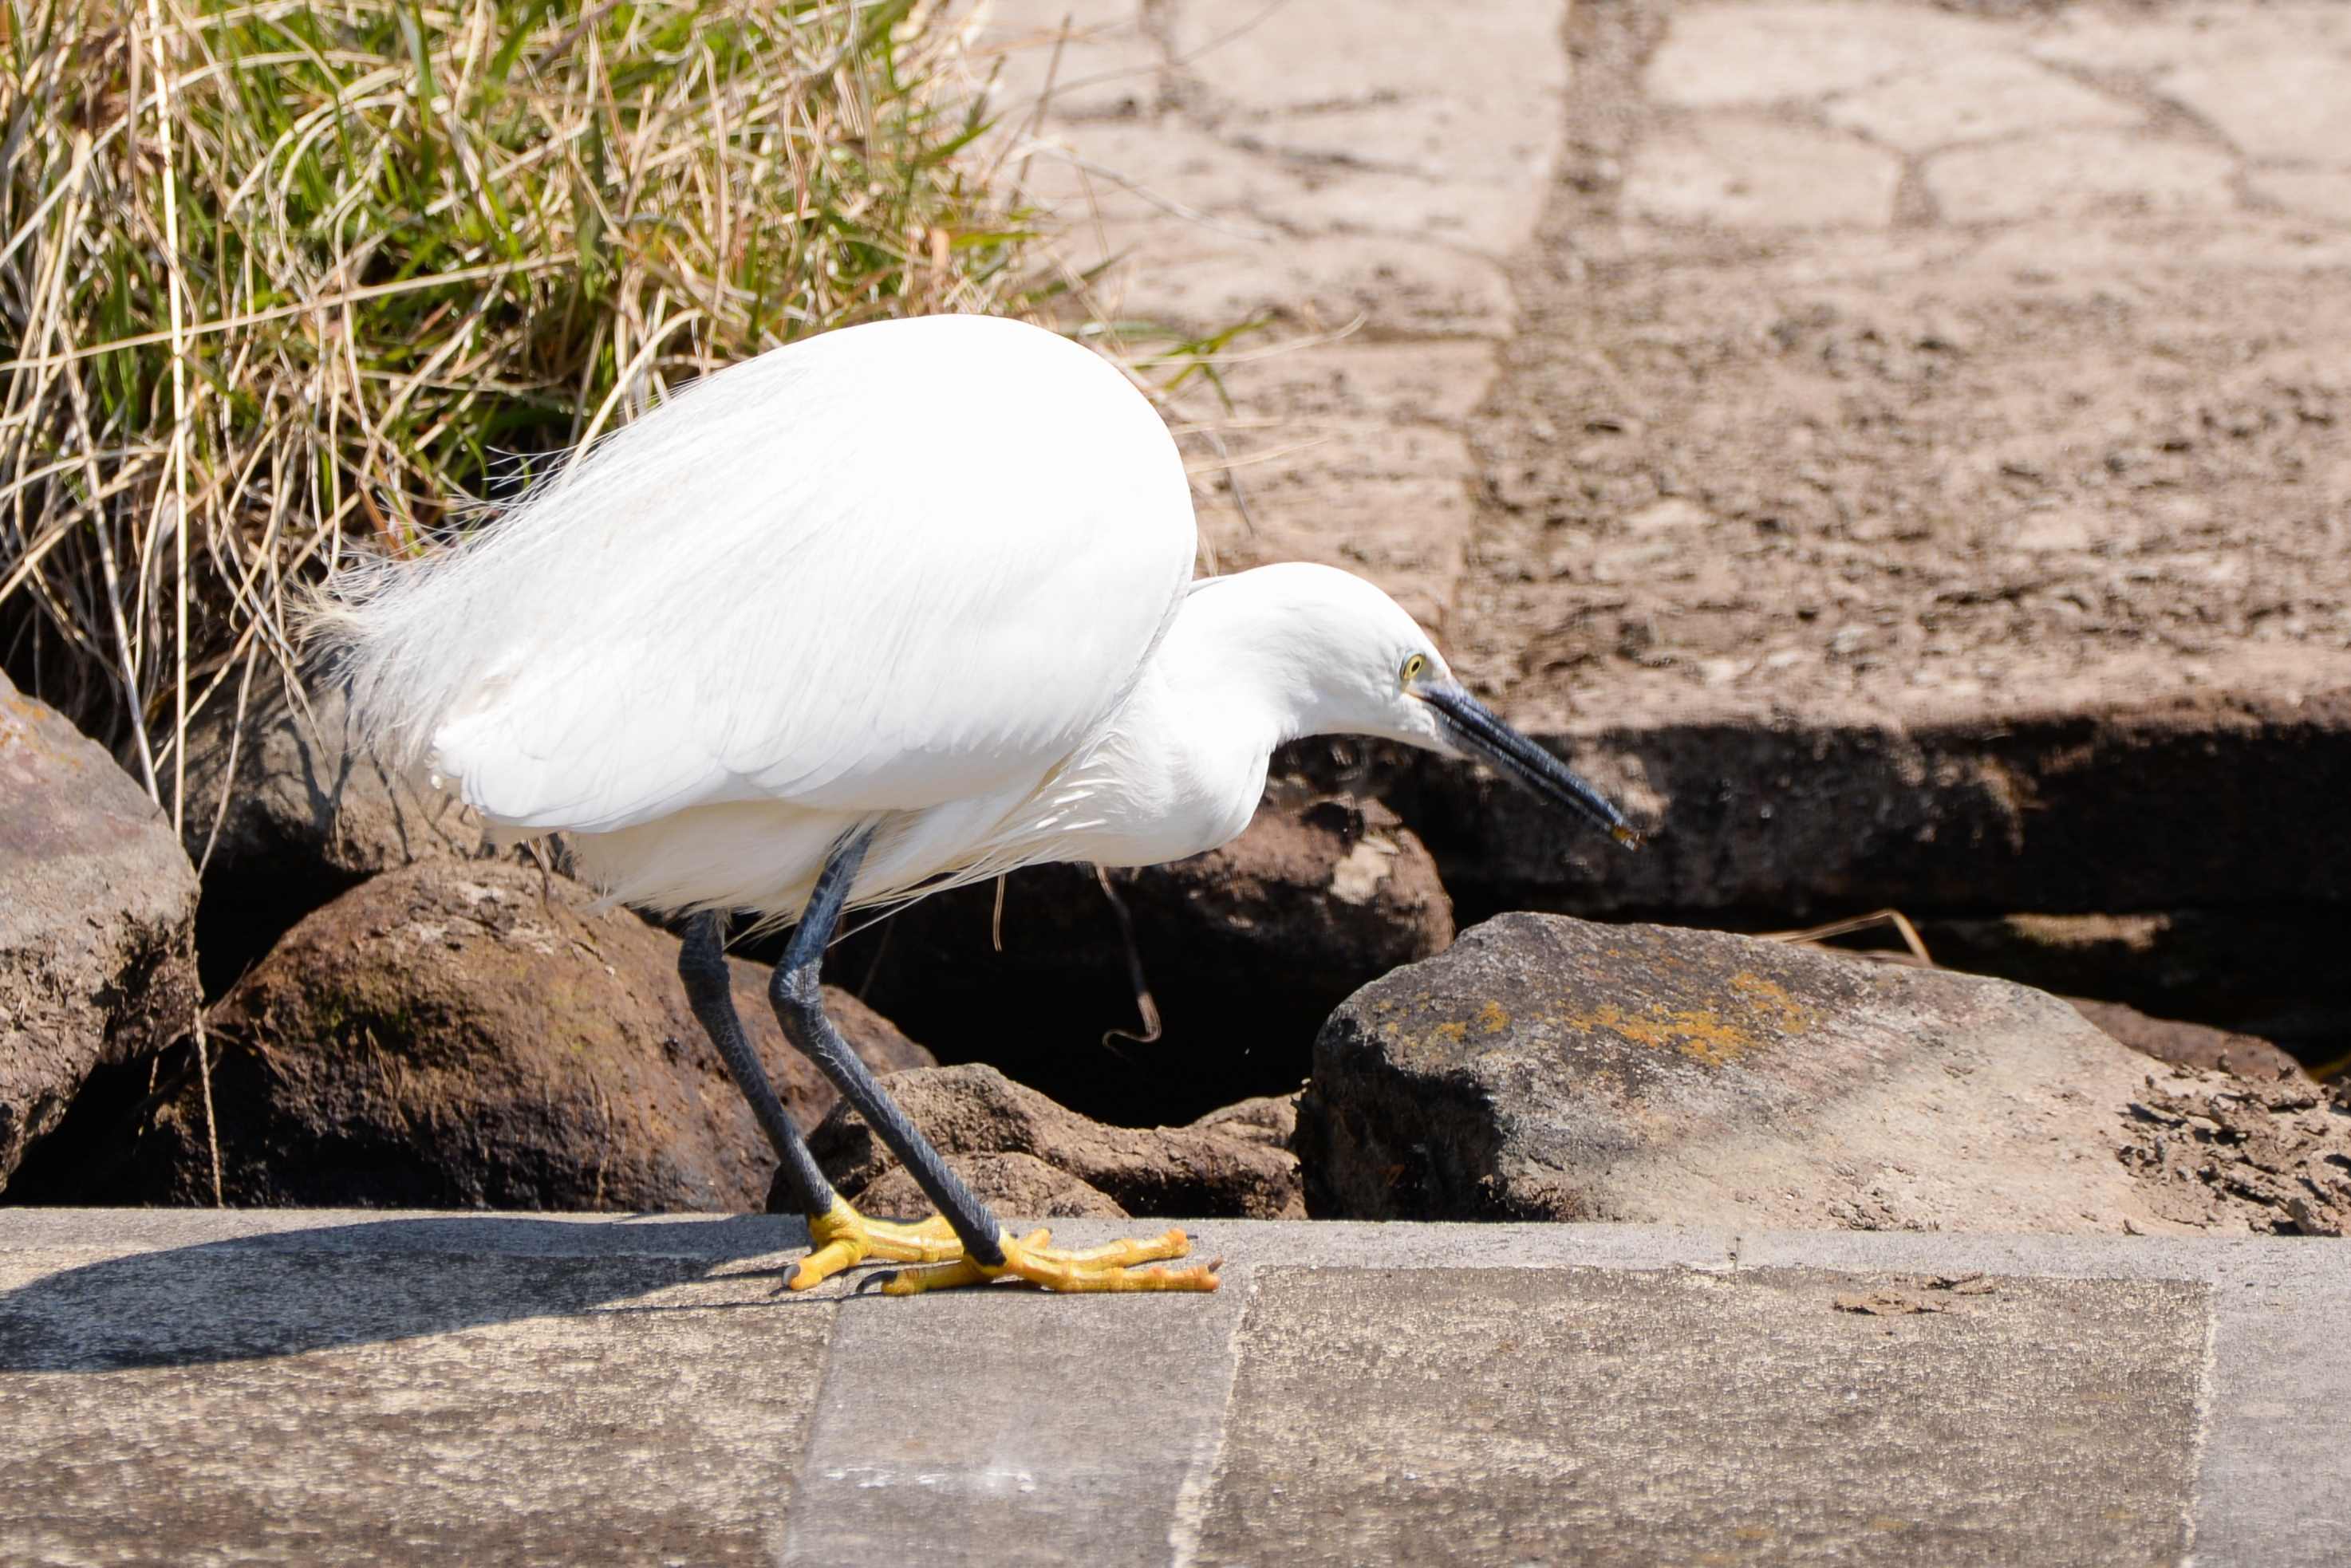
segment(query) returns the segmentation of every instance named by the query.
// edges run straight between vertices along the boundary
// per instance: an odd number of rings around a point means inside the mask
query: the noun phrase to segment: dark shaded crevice
[[[368,880],[362,873],[341,876],[314,871],[308,877],[263,874],[206,879],[196,912],[196,946],[200,980],[206,1005],[218,1000],[295,925],[306,916]]]
[[[28,1146],[21,1163],[0,1190],[0,1206],[110,1206],[139,1203],[141,1197],[126,1180],[150,1114],[178,1093],[197,1068],[193,1044],[183,1041],[152,1055],[102,1063],[89,1074],[56,1125]]]
[[[995,885],[944,893],[834,946],[827,973],[864,988],[864,999],[949,1065],[982,1061],[1083,1115],[1117,1126],[1179,1124],[1244,1098],[1294,1092],[1308,1076],[1313,1036],[1351,984],[1275,961],[1225,932],[1163,918],[1140,918],[1137,956],[1161,1016],[1162,1032],[1154,1041],[1131,1038],[1140,1024],[1120,923],[1089,868],[1054,865],[1019,872],[1007,883],[1002,951],[994,948]]]

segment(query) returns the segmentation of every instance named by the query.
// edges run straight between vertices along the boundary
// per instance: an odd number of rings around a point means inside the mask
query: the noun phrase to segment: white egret
[[[1060,1290],[1212,1289],[1213,1268],[1131,1269],[1187,1251],[1183,1232],[1074,1253],[1007,1233],[893,1104],[823,1014],[818,966],[842,915],[1047,861],[1151,864],[1220,846],[1249,822],[1278,744],[1313,734],[1367,734],[1484,761],[1632,843],[1634,835],[1600,794],[1464,691],[1425,632],[1378,588],[1332,568],[1287,564],[1194,581],[1196,527],[1176,445],[1149,402],[1092,350],[1046,330],[994,318],[942,317],[866,325],[817,336],[707,376],[580,456],[499,521],[442,552],[352,568],[322,615],[363,733],[387,759],[423,769],[503,830],[566,833],[578,866],[616,899],[691,918],[679,967],[695,1008],[759,1116],[811,1221],[812,1250],[789,1281],[801,1289],[869,1257],[910,1263],[887,1283],[904,1292],[1012,1276]],[[919,1226],[866,1220],[831,1189],[777,1099],[732,1010],[723,951],[726,920],[736,911],[797,924],[770,989],[781,1024],[913,1174],[940,1212]]]

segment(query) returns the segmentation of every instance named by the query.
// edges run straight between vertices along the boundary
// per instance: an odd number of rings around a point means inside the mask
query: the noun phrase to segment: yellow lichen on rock
[[[1761,1013],[1768,1014],[1780,1030],[1785,1032],[1797,1032],[1810,1026],[1813,1017],[1811,1011],[1794,1000],[1783,987],[1750,970],[1741,970],[1729,977],[1729,987]]]
[[[1612,1003],[1588,1012],[1562,1017],[1560,1021],[1571,1029],[1609,1030],[1629,1042],[1655,1049],[1669,1049],[1708,1066],[1722,1066],[1769,1043],[1747,1028],[1722,1019],[1712,1008],[1676,1009],[1653,1008],[1644,1015],[1631,1015]]]
[[[1627,1041],[1653,1049],[1669,1049],[1708,1066],[1721,1066],[1811,1025],[1812,1014],[1780,984],[1744,968],[1732,974],[1726,982],[1731,997],[1748,1016],[1743,1019],[1729,1017],[1712,1002],[1672,1008],[1660,1001],[1636,1015],[1612,1003],[1558,1019],[1565,1027],[1581,1030],[1604,1030]]]

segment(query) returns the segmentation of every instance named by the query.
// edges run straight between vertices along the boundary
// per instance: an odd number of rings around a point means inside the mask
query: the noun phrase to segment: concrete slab
[[[755,1563],[772,1558],[770,1533],[786,1511],[835,1307],[823,1301],[773,1301],[773,1277],[709,1271],[709,1260],[594,1250],[555,1256],[504,1244],[520,1222],[475,1222],[472,1248],[416,1256],[313,1235],[226,1239],[153,1250],[44,1246],[0,1250],[0,1399],[8,1455],[0,1483],[0,1561],[57,1563],[580,1563],[584,1541],[611,1560]]]
[[[1056,1563],[1397,1561],[1778,1562],[2318,1564],[2340,1561],[2351,1461],[2342,1410],[2351,1407],[2351,1251],[2321,1241],[1709,1233],[1656,1228],[1206,1223],[1195,1236],[1228,1261],[1217,1296],[1071,1301],[1008,1291],[903,1301],[778,1296],[776,1267],[804,1236],[789,1220],[0,1210],[0,1562],[640,1562],[925,1560]],[[1070,1223],[1065,1240],[1106,1240],[1116,1225]]]
[[[1963,1297],[1870,1276],[1806,1269],[1731,1272],[1489,1270],[1388,1271],[1283,1269],[1265,1272],[1241,1334],[1239,1374],[1199,1562],[1562,1561],[1598,1565],[1721,1562],[1973,1564],[2171,1562],[2185,1552],[2206,1305],[2199,1284],[1977,1278]],[[1835,1310],[1837,1301],[1910,1302],[1918,1312],[1883,1316]]]
[[[1140,1544],[1166,1542],[1186,1477],[1214,1444],[1231,1378],[1227,1347],[1244,1296],[1222,1291],[1170,1310],[1166,1298],[1040,1299],[1024,1292],[894,1300],[873,1295],[843,1304],[834,1340],[838,1371],[824,1385],[780,1561],[789,1565],[918,1561],[935,1564],[1103,1563],[1132,1560]]]

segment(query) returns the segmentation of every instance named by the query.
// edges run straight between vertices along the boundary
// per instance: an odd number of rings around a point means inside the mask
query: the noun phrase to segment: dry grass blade
[[[1898,910],[1887,908],[1802,929],[1761,934],[1761,939],[1825,948],[1829,939],[1882,925],[1893,927],[1907,950],[1903,954],[1842,948],[1827,949],[1849,956],[1908,964],[1923,967],[1936,967],[1916,926]]]
[[[186,727],[211,703],[242,699],[255,657],[291,666],[283,607],[357,535],[371,548],[410,551],[472,515],[597,423],[620,423],[678,382],[809,332],[883,316],[1017,307],[1027,217],[991,200],[958,158],[982,127],[946,64],[961,45],[917,0],[789,0],[768,6],[478,0],[437,11],[401,0],[276,0],[190,10],[165,0],[48,0],[0,12],[0,659],[19,681],[113,742],[175,816]]]

